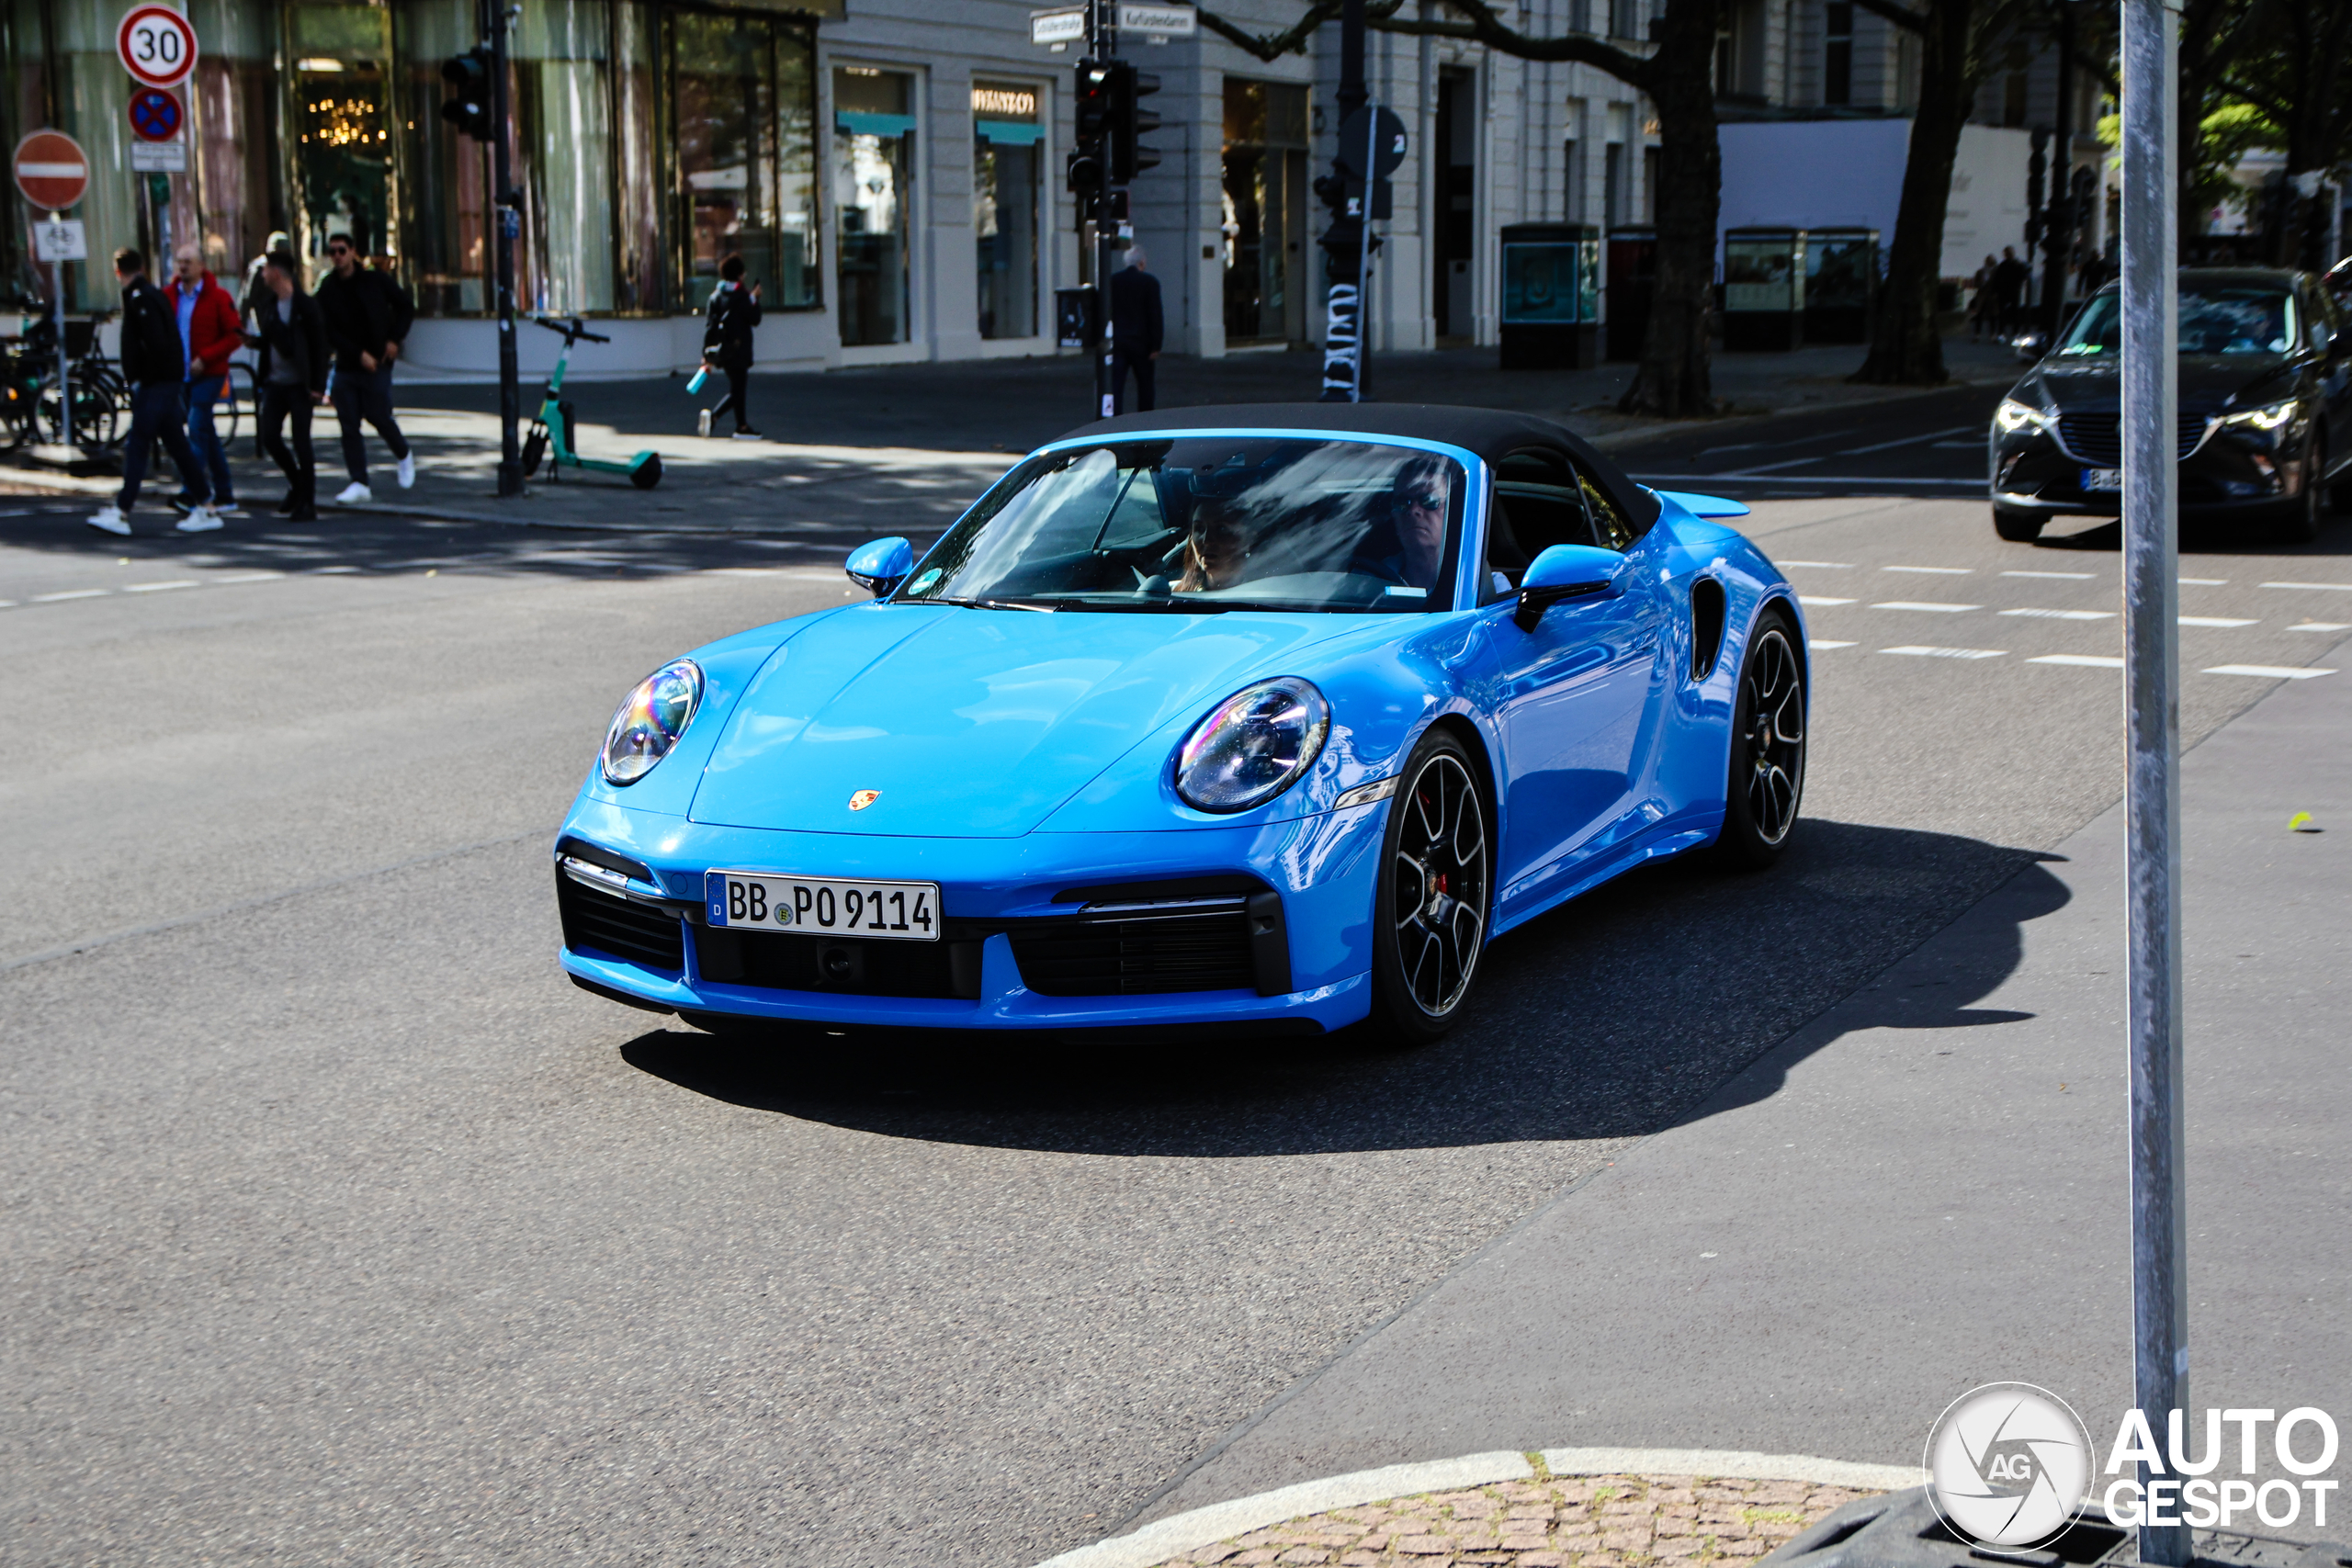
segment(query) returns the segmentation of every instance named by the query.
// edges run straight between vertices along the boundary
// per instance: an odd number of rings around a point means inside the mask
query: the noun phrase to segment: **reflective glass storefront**
[[[1307,93],[1304,86],[1228,78],[1224,90],[1223,209],[1224,316],[1228,343],[1299,342],[1306,340],[1306,288]]]
[[[975,79],[971,93],[974,125],[974,223],[976,234],[979,333],[983,339],[1026,338],[1037,333],[1037,244],[1040,219],[1043,126],[1038,112],[1040,95],[1035,86]]]
[[[411,288],[427,317],[487,314],[493,218],[487,151],[442,119],[442,62],[479,41],[477,0],[187,0],[201,54],[185,92],[192,123],[185,174],[130,174],[126,109],[132,85],[114,56],[114,0],[43,0],[0,6],[0,141],[48,125],[74,133],[90,156],[95,178],[80,209],[93,260],[66,268],[70,308],[112,310],[119,297],[104,257],[126,243],[159,255],[193,238],[216,273],[235,276],[278,228],[319,267],[329,234],[343,233]],[[725,254],[741,252],[770,310],[821,310],[815,22],[842,14],[840,0],[745,0],[733,7],[642,0],[532,0],[512,14],[509,85],[520,216],[516,304],[533,311],[660,315],[700,310]],[[885,281],[861,307],[860,341],[899,341],[906,333],[904,212],[911,135],[861,150],[858,164],[886,169],[882,188],[857,204],[863,242],[860,265]],[[27,257],[23,205],[8,191],[13,220],[0,226],[0,304],[45,302],[49,273]]]
[[[909,236],[916,122],[912,108],[913,77],[905,73],[850,64],[833,72],[832,195],[838,230],[838,316],[842,346],[898,344],[909,340],[910,292]]]

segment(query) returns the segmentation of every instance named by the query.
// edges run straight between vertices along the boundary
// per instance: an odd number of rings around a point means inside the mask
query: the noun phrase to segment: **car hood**
[[[2178,400],[2183,411],[2219,410],[2235,400],[2267,400],[2262,394],[2274,385],[2282,388],[2275,395],[2287,396],[2291,364],[2286,355],[2183,355],[2178,358]],[[2112,357],[2064,360],[2053,357],[2039,366],[2024,378],[2012,397],[2064,413],[2115,412],[2120,408],[2120,360]]]
[[[1043,613],[876,604],[831,615],[778,649],[743,694],[716,743],[690,811],[694,820],[718,825],[923,837],[1016,837],[1026,833],[1123,754],[1170,722],[1197,713],[1253,678],[1293,671],[1283,662],[1301,649],[1343,632],[1357,617],[1330,615]],[[871,803],[854,810],[852,797],[870,790]]]

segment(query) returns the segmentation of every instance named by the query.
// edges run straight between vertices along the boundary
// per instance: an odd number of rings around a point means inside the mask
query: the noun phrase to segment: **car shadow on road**
[[[1756,1059],[2015,877],[2005,908],[2021,911],[2002,938],[1964,943],[1964,961],[1936,985],[1874,994],[1861,1004],[1868,1025],[1950,1029],[2025,1017],[1974,1008],[2018,966],[2025,922],[2060,908],[2067,894],[2031,852],[1953,835],[1810,820],[1778,867],[1757,876],[1724,876],[1691,861],[1633,874],[1504,937],[1492,947],[1467,1018],[1438,1045],[1402,1051],[1351,1031],[1313,1039],[1245,1040],[1211,1028],[1173,1043],[1103,1035],[1074,1043],[969,1032],[798,1032],[747,1043],[702,1034],[679,1022],[637,1037],[621,1053],[638,1069],[703,1096],[791,1117],[895,1137],[1086,1155],[1237,1157],[1644,1135],[1690,1113]]]
[[[2289,542],[2277,537],[2267,524],[2184,519],[2179,525],[2178,548],[2184,555],[2221,554],[2275,558],[2328,558],[2352,555],[2352,519],[2324,514],[2318,537],[2309,542]],[[2035,542],[2038,547],[2060,551],[2075,550],[2111,554],[2120,551],[2122,538],[2120,520],[2068,517],[2056,520]],[[2054,531],[2062,526],[2074,526],[2073,532]]]

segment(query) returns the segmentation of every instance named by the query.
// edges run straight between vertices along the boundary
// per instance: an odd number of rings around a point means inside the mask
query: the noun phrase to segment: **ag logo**
[[[1944,1412],[1930,1433],[1925,1456],[1931,1504],[1953,1532],[1980,1545],[2010,1549],[2038,1547],[2066,1532],[2091,1476],[2092,1450],[2086,1431],[2070,1407],[2051,1393],[2030,1384],[2004,1382],[1984,1385],[1963,1395]]]
[[[873,789],[864,789],[854,793],[849,798],[848,807],[851,811],[862,811],[871,805],[878,798],[880,792]]]

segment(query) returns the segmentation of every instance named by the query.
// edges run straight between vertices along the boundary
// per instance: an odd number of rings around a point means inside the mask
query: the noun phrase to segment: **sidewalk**
[[[1789,1038],[1693,1112],[1498,1241],[1374,1335],[1265,1408],[1145,1511],[1148,1520],[1323,1476],[1475,1451],[1527,1450],[1546,1443],[1706,1445],[1915,1465],[1935,1416],[1962,1391],[1992,1380],[2030,1381],[2067,1398],[2104,1445],[2131,1401],[2129,1243],[2125,1172],[2121,809],[2115,807],[1863,989]],[[2352,1228],[2352,1077],[2344,1072],[2344,1018],[2352,1011],[2352,684],[2300,681],[2282,687],[2187,755],[2184,775],[2188,1313],[2196,1407],[2352,1409],[2352,1293],[2343,1282]],[[2341,1539],[2341,1517],[2316,1529],[2308,1511],[2278,1536]],[[2299,811],[2324,832],[2290,831]]]
[[[580,412],[579,450],[587,457],[625,457],[644,448],[661,452],[666,473],[655,491],[638,491],[624,478],[567,470],[552,484],[544,467],[521,500],[496,498],[497,389],[487,385],[417,384],[399,388],[400,419],[420,458],[416,488],[397,491],[385,446],[370,434],[368,451],[375,509],[404,515],[570,527],[752,533],[826,542],[941,529],[1017,456],[1091,421],[1090,365],[1082,356],[956,362],[752,378],[753,421],[771,439],[758,444],[695,436],[695,410],[717,401],[717,389],[689,399],[684,378],[568,383],[565,392]],[[1583,371],[1502,372],[1489,348],[1374,355],[1372,388],[1380,399],[1526,409],[1611,446],[1679,425],[1617,415],[1613,408],[1634,367],[1617,364]],[[1716,355],[1714,389],[1740,416],[1884,400],[1905,391],[1846,383],[1864,350],[1838,345],[1781,355]],[[1267,352],[1161,361],[1160,406],[1315,400],[1319,384],[1319,354]],[[283,479],[254,454],[250,409],[232,452],[240,499],[261,513],[283,493]],[[2021,370],[2006,348],[1958,339],[1947,343],[1948,362],[1957,380],[2005,384]],[[345,484],[336,426],[330,413],[315,425],[322,506]],[[111,494],[115,481],[0,468],[0,486]],[[526,424],[540,386],[525,384]],[[166,462],[162,485],[177,488]]]

